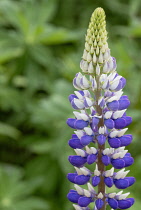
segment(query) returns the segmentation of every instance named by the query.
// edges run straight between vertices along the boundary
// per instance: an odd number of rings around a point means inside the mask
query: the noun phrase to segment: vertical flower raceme
[[[122,190],[134,184],[136,178],[126,175],[130,172],[125,168],[132,165],[134,161],[131,154],[124,148],[132,142],[132,134],[125,134],[128,128],[127,127],[132,121],[131,117],[126,115],[126,111],[130,103],[127,95],[123,95],[123,89],[126,83],[126,79],[119,75],[116,71],[116,59],[110,55],[110,49],[108,48],[105,15],[103,8],[97,8],[93,13],[90,21],[85,40],[85,47],[80,65],[82,72],[77,73],[73,81],[73,85],[77,90],[69,96],[69,100],[74,110],[74,118],[68,118],[67,123],[71,128],[75,129],[74,133],[68,143],[70,147],[74,149],[75,155],[69,156],[69,161],[74,167],[73,173],[69,173],[67,177],[70,182],[74,183],[74,189],[71,189],[67,196],[76,210],[89,210],[90,206],[94,210],[105,210],[108,204],[112,209],[126,209],[131,207],[134,203],[134,199],[128,197],[129,193],[118,192],[106,193],[106,187],[110,188],[113,186]],[[107,170],[107,166],[111,165],[111,169]]]

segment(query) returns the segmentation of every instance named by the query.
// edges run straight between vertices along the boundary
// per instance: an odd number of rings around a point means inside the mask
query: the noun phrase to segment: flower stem
[[[97,166],[98,164],[98,169],[101,173],[100,180],[100,182],[98,186],[98,195],[101,192],[102,193],[104,197],[103,198],[104,204],[102,208],[99,210],[106,210],[105,194],[105,185],[104,180],[103,173],[105,170],[105,166],[102,161],[102,152],[105,148],[105,144],[102,145],[98,144],[98,159]],[[99,128],[104,126],[104,119],[102,113],[103,115],[103,110],[101,108],[98,104],[98,100],[101,95],[101,91],[99,87],[99,79],[98,77],[96,78],[97,84],[97,90],[95,91],[96,103],[96,110],[98,115],[102,116],[102,119],[101,117],[98,125],[98,129]]]

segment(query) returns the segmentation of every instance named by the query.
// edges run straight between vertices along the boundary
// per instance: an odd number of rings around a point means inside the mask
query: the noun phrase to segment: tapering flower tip
[[[85,41],[85,48],[83,54],[82,59],[80,63],[80,67],[84,73],[88,73],[91,74],[96,73],[98,76],[100,73],[102,69],[103,71],[103,67],[105,63],[109,58],[110,56],[110,52],[108,48],[107,39],[106,23],[105,18],[105,13],[103,9],[99,7],[93,13],[90,20],[89,26],[87,30],[87,33]]]

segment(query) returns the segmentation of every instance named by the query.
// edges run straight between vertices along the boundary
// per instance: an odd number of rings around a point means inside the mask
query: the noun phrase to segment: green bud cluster
[[[101,8],[97,8],[92,14],[88,29],[87,30],[87,34],[85,40],[85,47],[80,65],[81,68],[84,73],[92,74],[96,73],[98,76],[100,73],[101,72],[106,73],[108,72],[103,72],[103,69],[104,64],[110,59],[110,51],[108,47],[107,38],[106,24],[105,17],[105,13],[103,9]]]

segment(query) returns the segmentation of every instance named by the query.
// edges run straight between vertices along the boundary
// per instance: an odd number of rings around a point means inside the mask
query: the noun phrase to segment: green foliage
[[[9,166],[2,166],[1,164],[0,171],[0,209],[3,210],[20,210],[18,209],[25,210],[32,210],[34,209],[39,210],[43,210],[48,208],[48,205],[46,201],[31,194],[33,194],[40,184],[40,182],[38,179],[34,179],[26,181],[22,180],[23,175],[23,171],[19,168],[17,168]]]
[[[75,0],[2,0],[0,2],[0,117],[0,144],[1,148],[0,157],[1,162],[0,167],[0,210],[72,210],[72,205],[66,200],[66,195],[72,186],[66,179],[66,173],[73,171],[73,167],[67,162],[67,156],[71,154],[72,150],[67,146],[67,142],[70,138],[72,133],[72,129],[68,128],[65,122],[67,118],[72,116],[72,109],[67,99],[69,94],[73,93],[72,80],[75,74],[80,71],[79,64],[81,58],[84,45],[84,37],[91,13],[98,6],[102,7],[106,10],[109,36],[109,43],[112,54],[117,60],[118,72],[127,79],[127,85],[125,89],[125,94],[128,94],[131,101],[131,105],[127,113],[133,117],[133,122],[128,131],[134,135],[134,141],[128,148],[135,158],[135,163],[131,168],[130,176],[135,176],[138,183],[129,189],[137,201],[131,210],[139,209],[141,204],[140,198],[141,186],[140,171],[141,157],[140,153],[141,143],[140,139],[141,131],[141,122],[140,118],[141,114],[141,68],[140,55],[141,43],[140,45],[141,33],[140,15],[141,4],[140,0],[118,0],[116,1],[102,0],[95,1]]]

